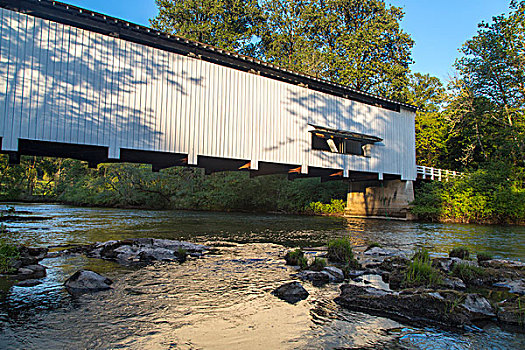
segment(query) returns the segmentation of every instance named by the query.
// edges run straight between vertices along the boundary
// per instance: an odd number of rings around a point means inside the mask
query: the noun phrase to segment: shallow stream
[[[455,332],[410,327],[388,319],[342,309],[332,301],[339,293],[337,284],[320,288],[304,283],[311,297],[293,306],[271,295],[271,290],[292,278],[293,268],[286,266],[281,257],[289,247],[312,247],[325,245],[329,238],[346,236],[359,246],[372,242],[405,249],[423,246],[434,252],[444,254],[454,246],[463,245],[474,251],[487,251],[498,257],[525,260],[525,227],[428,224],[407,222],[279,215],[83,208],[54,205],[13,203],[14,209],[31,211],[34,215],[50,217],[44,221],[7,223],[8,240],[33,246],[44,246],[85,243],[137,237],[178,239],[220,247],[220,253],[182,263],[161,263],[138,269],[126,268],[111,262],[78,256],[63,257],[43,260],[48,269],[42,284],[29,288],[15,287],[0,278],[0,349],[81,349],[85,348],[180,349],[326,349],[343,348],[398,349],[525,349],[525,335],[490,324],[482,328]],[[79,268],[89,269],[102,273],[115,281],[113,290],[73,298],[65,290],[62,283]]]

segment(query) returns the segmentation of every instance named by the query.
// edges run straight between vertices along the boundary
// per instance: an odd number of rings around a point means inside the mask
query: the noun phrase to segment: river
[[[126,268],[111,262],[77,256],[44,259],[41,263],[49,268],[42,284],[29,288],[15,287],[0,278],[0,349],[104,349],[108,348],[155,349],[332,349],[336,348],[399,349],[518,349],[525,347],[525,334],[503,329],[489,323],[481,329],[469,329],[462,332],[452,332],[429,328],[413,328],[388,319],[342,309],[332,301],[338,294],[337,284],[318,288],[305,283],[310,295],[307,300],[291,305],[269,294],[274,288],[290,280],[293,269],[285,265],[281,257],[289,247],[313,247],[323,245],[332,237],[349,237],[356,246],[373,242],[406,249],[425,247],[440,255],[459,245],[467,246],[472,251],[486,251],[497,257],[525,260],[525,227],[514,227],[441,224],[282,215],[82,208],[59,205],[12,203],[16,210],[30,211],[35,215],[49,217],[45,221],[7,223],[7,240],[32,246],[43,246],[84,243],[138,237],[178,239],[220,247],[220,253],[182,263],[161,263],[142,268]],[[107,276],[115,281],[113,290],[72,298],[64,289],[63,282],[79,268],[91,269]]]

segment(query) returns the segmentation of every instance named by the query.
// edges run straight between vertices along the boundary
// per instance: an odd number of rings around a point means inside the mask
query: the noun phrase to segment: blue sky
[[[405,17],[402,23],[403,29],[410,34],[416,43],[412,53],[415,64],[411,66],[413,71],[434,75],[446,82],[454,71],[452,66],[456,58],[460,55],[458,51],[462,44],[477,33],[477,24],[483,21],[490,21],[493,16],[507,12],[509,0],[386,0],[387,3],[404,8]],[[62,0],[62,1],[132,22],[144,25],[149,25],[148,19],[154,17],[157,12],[154,0]]]

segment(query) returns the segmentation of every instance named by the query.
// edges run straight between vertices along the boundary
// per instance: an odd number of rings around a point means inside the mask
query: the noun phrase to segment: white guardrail
[[[460,177],[464,174],[461,172],[453,171],[430,167],[422,166],[417,165],[417,174],[418,178],[441,181],[447,181],[451,178]]]

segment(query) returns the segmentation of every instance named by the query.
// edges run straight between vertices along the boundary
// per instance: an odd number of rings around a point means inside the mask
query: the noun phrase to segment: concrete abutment
[[[410,213],[409,207],[414,198],[414,190],[413,181],[395,180],[385,180],[381,181],[373,181],[351,182],[347,199],[347,204],[345,212],[345,216],[368,217],[395,218],[410,220],[415,220],[414,215]]]

